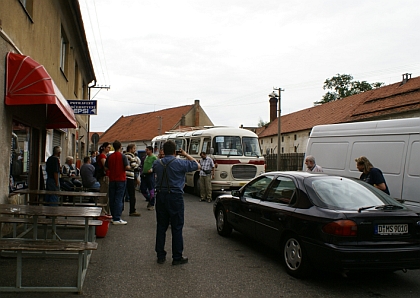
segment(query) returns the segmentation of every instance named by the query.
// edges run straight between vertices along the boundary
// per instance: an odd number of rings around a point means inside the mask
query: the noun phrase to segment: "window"
[[[294,134],[294,140],[297,140],[297,136],[298,135]]]
[[[20,3],[24,9],[26,13],[32,22],[33,8],[33,0],[19,0]]]
[[[241,138],[238,136],[216,136],[213,138],[213,142],[214,154],[216,155],[237,156],[243,156]]]
[[[196,138],[197,139],[191,139],[190,147],[189,148],[189,152],[187,153],[191,154],[195,154],[195,155],[199,154],[200,139]]]
[[[263,144],[263,140],[261,140],[261,146]]]
[[[243,141],[244,153],[245,156],[261,156],[260,148],[258,143],[258,139],[255,137],[243,137]]]
[[[282,140],[280,141],[284,142],[284,136],[282,136]]]
[[[294,151],[296,154],[297,150],[297,146],[294,146]]]
[[[67,75],[67,65],[68,59],[69,43],[66,35],[62,27],[61,34],[61,47],[60,52],[61,50],[60,57],[60,69],[64,75]]]
[[[274,177],[272,176],[264,176],[259,179],[253,181],[248,184],[245,188],[243,194],[244,197],[250,199],[257,199],[261,200],[268,187],[272,181]]]
[[[281,147],[281,153],[284,153],[284,147]]]
[[[205,139],[204,137],[202,151],[206,153],[206,154],[210,154],[211,144],[211,139],[210,137],[206,137]]]
[[[273,184],[268,193],[266,200],[272,202],[280,203],[285,204],[289,204],[296,193],[296,188],[294,183],[291,178],[285,177],[278,177],[273,183]]]
[[[16,189],[26,188],[28,184],[29,171],[30,161],[30,127],[16,121],[13,121],[12,126],[13,126],[11,142],[11,154],[10,158],[11,162],[10,167],[10,179],[9,190],[12,191]]]
[[[75,62],[74,77],[74,94],[76,98],[78,98],[79,84],[79,73],[78,64],[79,63]]]
[[[271,138],[270,142],[273,143],[273,138]]]

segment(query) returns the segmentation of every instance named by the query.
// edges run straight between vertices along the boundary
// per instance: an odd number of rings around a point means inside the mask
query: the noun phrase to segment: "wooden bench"
[[[26,218],[19,217],[5,216],[0,216],[0,223],[6,223],[13,224],[13,238],[17,238],[17,224],[33,224],[33,218],[24,217]],[[79,226],[84,227],[86,224],[85,219],[65,218],[56,218],[55,221],[55,225],[66,226]],[[36,223],[43,225],[52,225],[52,219],[48,218],[38,218]],[[101,226],[103,222],[101,220],[89,219],[87,224],[90,226]],[[93,238],[93,230],[90,237]],[[45,231],[45,240],[46,238],[46,229]],[[92,240],[94,239],[89,239]]]
[[[0,239],[0,250],[11,251],[16,251],[17,255],[16,270],[16,283],[15,287],[8,286],[0,287],[0,292],[29,292],[33,291],[42,292],[40,291],[49,292],[53,291],[68,292],[76,292],[81,293],[83,284],[86,274],[88,264],[87,255],[87,251],[96,250],[98,245],[96,242],[74,242],[64,241],[42,240],[16,239]],[[37,251],[42,252],[78,252],[78,263],[77,286],[71,286],[49,287],[44,286],[36,287],[28,287],[22,286],[22,252],[35,252]]]

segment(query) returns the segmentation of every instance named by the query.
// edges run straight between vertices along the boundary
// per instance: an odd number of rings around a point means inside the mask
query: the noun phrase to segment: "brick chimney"
[[[194,125],[195,126],[197,127],[200,126],[200,102],[197,98],[194,102],[194,110],[195,114]]]
[[[268,96],[271,98],[269,99],[270,105],[270,122],[271,122],[277,118],[277,106],[278,98],[273,96]]]
[[[409,79],[411,79],[411,74],[407,73],[406,73],[402,75],[403,78],[402,82],[401,86],[402,85],[408,82]]]

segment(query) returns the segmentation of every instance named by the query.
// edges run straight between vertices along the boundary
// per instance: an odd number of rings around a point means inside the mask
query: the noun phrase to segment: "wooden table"
[[[0,204],[0,214],[8,215],[32,217],[31,221],[33,230],[33,239],[17,238],[4,238],[0,239],[0,250],[11,251],[15,251],[17,259],[16,280],[16,287],[0,287],[0,292],[23,292],[42,291],[49,292],[54,291],[73,292],[77,292],[81,293],[83,284],[86,274],[92,250],[97,249],[97,243],[88,241],[94,241],[94,237],[90,236],[89,230],[94,233],[93,226],[89,226],[89,221],[93,218],[101,216],[101,207],[83,207],[49,206],[17,205],[9,204]],[[35,252],[33,251],[46,252],[51,252],[54,257],[54,252],[67,253],[78,253],[77,285],[73,287],[64,286],[56,287],[26,287],[22,286],[22,253]],[[68,218],[81,217],[85,218],[85,227],[84,242],[71,240],[63,241],[57,234],[55,221],[56,222],[57,217],[64,217]],[[37,240],[39,216],[43,219],[48,216],[51,221],[53,233],[53,239],[49,240]]]
[[[64,196],[71,197],[76,198],[74,197],[79,197],[80,199],[85,198],[94,198],[94,206],[102,206],[105,204],[101,204],[97,202],[99,198],[104,197],[106,197],[107,193],[93,192],[86,192],[82,191],[78,192],[72,191],[52,191],[48,190],[28,189],[20,189],[22,190],[17,190],[12,193],[18,194],[22,194],[27,195],[31,194],[36,195],[43,195],[41,196],[50,195],[54,195],[62,197]],[[83,206],[89,206],[88,204],[80,202]],[[64,203],[61,201],[59,201],[58,205],[62,205]],[[73,200],[73,205],[74,205],[78,204]],[[26,200],[27,203],[30,200]]]

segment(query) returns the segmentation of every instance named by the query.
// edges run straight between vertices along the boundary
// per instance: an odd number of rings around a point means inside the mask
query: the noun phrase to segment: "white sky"
[[[98,115],[91,117],[91,131],[104,131],[120,117],[149,112],[182,105],[192,105],[196,98],[215,125],[243,126],[257,126],[259,120],[269,121],[269,95],[275,86],[283,88],[281,105],[282,115],[310,107],[326,93],[322,88],[324,80],[338,74],[352,74],[355,80],[390,84],[400,81],[403,73],[412,73],[412,77],[420,76],[420,16],[420,0],[397,1],[393,0],[372,1],[366,0],[341,1],[331,0],[320,1],[314,0],[291,1],[279,0],[176,0],[79,0],[83,16],[86,33],[99,85],[111,85],[110,91],[95,89],[92,93],[93,99],[98,100]],[[133,129],[147,129],[142,126]]]

